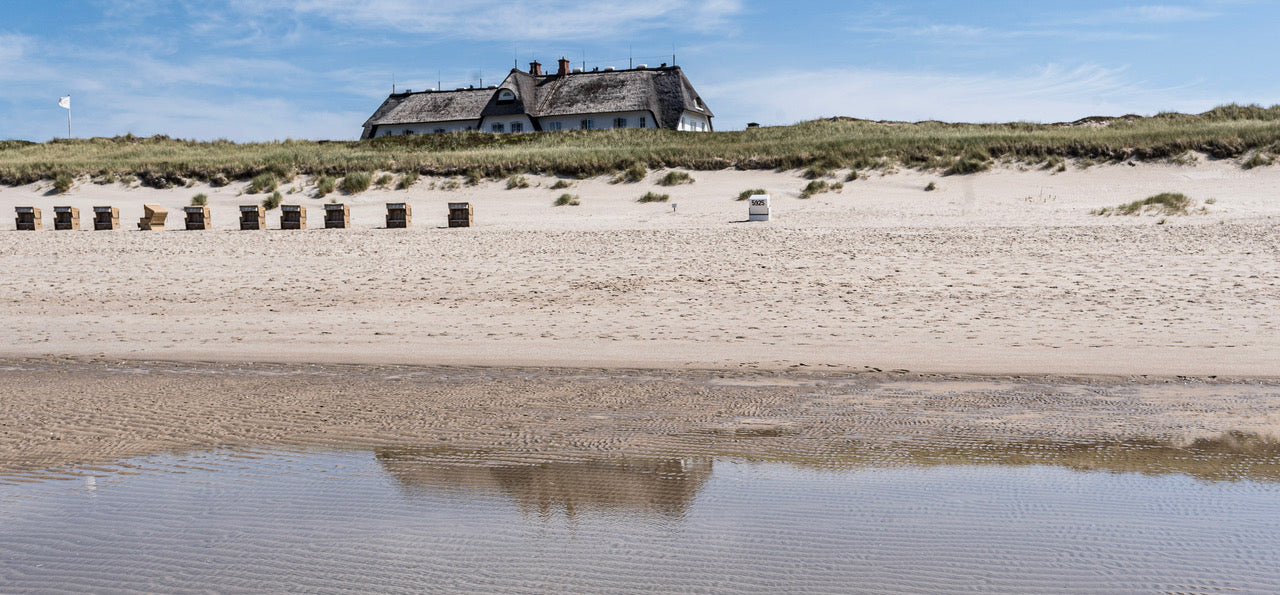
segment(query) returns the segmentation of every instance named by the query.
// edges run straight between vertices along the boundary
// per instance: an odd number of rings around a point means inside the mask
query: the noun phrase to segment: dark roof
[[[537,76],[514,69],[497,89],[479,89],[442,92],[426,92],[391,95],[365,123],[366,136],[371,133],[371,126],[458,120],[477,120],[491,116],[527,114],[534,118],[583,114],[646,111],[653,113],[658,127],[676,129],[685,110],[710,117],[714,115],[704,104],[679,66],[613,71],[597,71]],[[501,102],[497,98],[504,88],[516,93],[516,101]]]
[[[494,90],[481,88],[448,91],[392,94],[366,123],[364,126],[478,119],[481,112],[494,94]]]

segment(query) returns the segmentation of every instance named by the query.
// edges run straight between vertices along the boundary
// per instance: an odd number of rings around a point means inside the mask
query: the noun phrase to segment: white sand
[[[65,196],[46,195],[50,183],[0,189],[0,315],[5,319],[0,356],[77,355],[170,359],[655,367],[780,368],[797,365],[949,372],[1280,376],[1280,203],[1271,196],[1280,185],[1280,168],[1241,169],[1234,163],[1205,161],[1195,165],[1113,165],[1056,173],[1007,167],[972,176],[943,177],[906,171],[846,182],[844,192],[797,198],[806,181],[793,172],[691,172],[697,183],[669,188],[656,187],[657,173],[638,184],[609,184],[606,178],[580,181],[568,190],[549,190],[554,178],[527,176],[535,188],[508,191],[500,181],[452,191],[431,190],[428,177],[408,191],[372,190],[353,197],[330,195],[352,206],[353,230],[322,230],[322,204],[302,177],[287,185],[305,188],[284,200],[310,209],[307,232],[277,231],[278,210],[269,215],[272,231],[238,232],[238,205],[260,202],[262,195],[236,196],[246,185],[158,190],[81,183]],[[1096,217],[1088,212],[1166,191],[1186,193],[1208,212],[1178,217]],[[125,232],[52,232],[53,205],[80,206],[83,227],[91,229],[92,205],[119,206]],[[214,231],[181,232],[181,207],[197,192],[208,193]],[[745,224],[747,205],[732,198],[747,188],[765,188],[773,194],[774,221]],[[170,208],[169,232],[138,232],[135,225],[145,202]],[[475,204],[476,228],[445,230],[446,202],[469,201]],[[386,201],[412,204],[414,224],[409,230],[381,230]],[[14,233],[13,206],[42,207],[46,231]],[[648,190],[671,194],[671,204],[638,204],[635,199]],[[579,207],[550,206],[564,191],[582,197]]]

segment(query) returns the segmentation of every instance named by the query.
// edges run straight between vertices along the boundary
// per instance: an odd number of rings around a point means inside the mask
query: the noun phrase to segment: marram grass
[[[296,174],[342,176],[350,172],[397,172],[501,179],[515,174],[538,173],[577,177],[667,168],[714,169],[862,169],[905,167],[959,175],[979,171],[998,161],[1046,165],[1073,158],[1093,162],[1177,160],[1193,150],[1215,158],[1242,158],[1249,154],[1280,154],[1280,105],[1269,108],[1228,105],[1198,115],[1164,114],[1151,117],[1092,118],[1069,124],[975,124],[874,122],[842,118],[730,132],[702,133],[631,129],[510,135],[470,132],[386,137],[365,141],[334,142],[288,140],[268,143],[196,142],[157,136],[56,140],[43,143],[0,141],[0,184],[17,185],[67,175],[101,178],[135,176],[148,185],[175,185],[178,179],[249,179],[266,172],[286,181]]]

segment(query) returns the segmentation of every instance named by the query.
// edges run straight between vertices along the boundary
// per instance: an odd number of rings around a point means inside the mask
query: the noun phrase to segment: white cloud
[[[847,116],[871,119],[914,121],[931,120],[982,122],[1035,121],[1071,121],[1086,116],[1152,112],[1169,109],[1196,111],[1212,108],[1215,102],[1188,96],[1188,89],[1152,89],[1124,80],[1123,71],[1091,66],[1067,69],[1052,65],[1024,75],[985,74],[967,75],[857,69],[834,69],[786,73],[716,85],[702,85],[699,91],[718,115],[717,129],[741,128],[748,120],[768,124],[786,124],[823,117]]]
[[[1184,6],[1168,5],[1146,5],[1140,6],[1121,7],[1104,11],[1095,17],[1089,18],[1086,22],[1095,23],[1143,23],[1162,24],[1184,22],[1202,21],[1217,17],[1219,13]]]
[[[284,98],[255,98],[231,100],[209,100],[191,96],[129,96],[127,103],[119,104],[101,121],[92,124],[99,132],[86,129],[85,134],[115,135],[130,132],[143,136],[165,134],[176,137],[209,140],[219,138],[227,138],[237,141],[264,141],[288,138],[309,139],[355,139],[361,133],[360,125],[370,114],[364,113],[305,109]]]
[[[649,28],[668,26],[686,30],[705,30],[723,25],[726,19],[742,10],[740,0],[713,0],[709,2],[696,2],[685,0],[654,0],[644,3],[616,0],[589,2],[574,0],[534,0],[523,2],[504,0],[476,0],[465,2],[441,0],[368,0],[358,3],[341,0],[280,0],[273,2],[250,0],[231,0],[232,7],[248,14],[263,14],[282,10],[300,16],[319,16],[334,22],[367,30],[388,30],[427,34],[448,38],[510,41],[515,40],[601,39]]]

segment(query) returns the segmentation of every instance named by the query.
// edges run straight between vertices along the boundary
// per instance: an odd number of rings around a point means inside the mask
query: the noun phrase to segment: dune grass
[[[508,178],[506,182],[506,188],[507,190],[530,188],[530,184],[525,176],[521,175],[515,175]]]
[[[580,201],[579,196],[565,193],[558,197],[554,203],[555,206],[576,206],[580,205]]]
[[[621,181],[640,179],[653,169],[808,169],[814,174],[843,169],[863,170],[902,167],[959,175],[978,171],[1001,161],[1052,167],[1126,161],[1176,161],[1195,151],[1216,159],[1280,154],[1280,108],[1230,105],[1197,115],[1165,114],[1150,117],[1092,118],[1069,124],[955,124],[938,122],[890,123],[841,118],[740,131],[692,134],[650,129],[601,130],[512,135],[471,132],[381,137],[373,140],[332,142],[289,140],[265,143],[197,142],[158,136],[54,140],[42,143],[0,140],[0,184],[14,185],[54,179],[58,174],[97,177],[132,175],[151,187],[173,186],[188,179],[211,180],[218,176],[243,181],[268,172],[287,182],[294,174],[344,176],[350,172],[418,172],[431,175],[467,175],[468,181],[527,173],[579,178],[624,172]]]
[[[252,194],[263,192],[270,192],[276,190],[279,182],[275,174],[270,172],[265,172],[255,176],[251,179],[250,183],[246,190],[247,193]]]
[[[660,194],[650,191],[638,198],[637,202],[643,203],[656,202],[667,202],[671,197],[667,194]]]
[[[267,210],[272,210],[278,207],[281,203],[283,197],[279,191],[275,191],[270,195],[262,200],[262,206]]]
[[[830,192],[839,192],[843,190],[843,183],[837,182],[832,184],[824,180],[815,180],[808,183],[804,189],[800,192],[800,198],[809,198],[815,195]]]
[[[1118,215],[1126,216],[1148,214],[1169,216],[1178,215],[1186,215],[1193,204],[1193,200],[1183,194],[1165,192],[1153,196],[1114,207],[1106,207],[1092,211],[1091,214],[1103,216]]]
[[[363,192],[369,188],[373,179],[371,172],[358,171],[349,173],[343,177],[338,187],[346,194],[355,194]]]
[[[746,200],[755,195],[763,195],[768,194],[767,190],[763,189],[749,189],[741,192],[736,198],[736,200],[741,201]]]
[[[335,191],[337,180],[333,176],[325,174],[316,179],[317,196],[322,198]]]
[[[408,171],[401,176],[396,186],[396,189],[401,190],[406,190],[412,187],[417,181],[420,175],[415,171]]]
[[[656,182],[661,186],[672,186],[684,184],[691,184],[695,181],[690,174],[682,171],[670,171]]]

